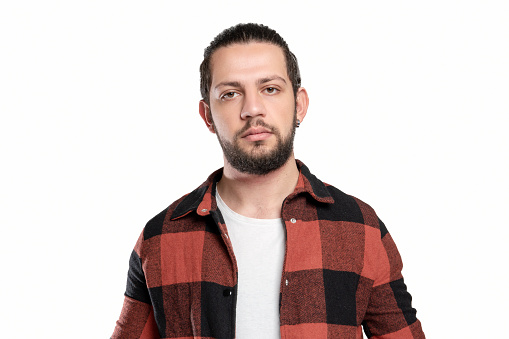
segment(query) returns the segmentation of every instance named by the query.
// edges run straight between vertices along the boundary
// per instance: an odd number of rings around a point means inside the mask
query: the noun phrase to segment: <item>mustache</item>
[[[244,127],[235,134],[235,135],[236,140],[238,138],[250,128],[253,127],[260,126],[265,128],[269,130],[274,134],[278,134],[278,129],[266,123],[261,119],[256,119],[258,120],[251,121],[247,121]]]

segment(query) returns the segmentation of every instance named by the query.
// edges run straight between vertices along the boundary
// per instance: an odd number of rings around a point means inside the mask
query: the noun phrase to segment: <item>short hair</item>
[[[246,44],[252,42],[260,42],[272,44],[278,46],[282,49],[285,59],[289,80],[290,78],[295,98],[297,91],[301,85],[301,77],[296,56],[290,50],[284,39],[274,30],[262,24],[249,23],[245,24],[238,24],[227,29],[218,34],[210,44],[204,51],[204,59],[200,66],[200,89],[203,100],[209,105],[209,99],[210,87],[212,83],[211,64],[211,59],[212,55],[217,49],[234,44]]]

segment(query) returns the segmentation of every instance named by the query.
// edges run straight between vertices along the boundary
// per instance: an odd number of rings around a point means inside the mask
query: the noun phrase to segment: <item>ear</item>
[[[300,87],[297,92],[296,97],[296,108],[297,118],[301,123],[306,115],[309,103],[309,98],[306,90],[302,87]]]
[[[214,126],[213,126],[211,113],[209,105],[203,100],[200,100],[199,105],[199,113],[201,117],[205,123],[210,132],[215,133]]]

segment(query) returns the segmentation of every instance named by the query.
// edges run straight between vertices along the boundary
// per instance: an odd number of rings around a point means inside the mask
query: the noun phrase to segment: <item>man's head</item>
[[[200,89],[203,100],[208,104],[209,102],[210,88],[212,80],[211,67],[211,61],[213,53],[220,48],[235,44],[246,44],[252,42],[262,42],[279,46],[283,52],[285,59],[287,74],[291,82],[293,90],[295,96],[301,85],[301,79],[300,72],[296,56],[290,50],[284,39],[274,30],[266,26],[259,24],[249,23],[247,24],[239,24],[229,28],[217,35],[204,52],[204,59],[200,66]]]
[[[282,39],[274,31],[262,26],[249,24],[236,26],[222,33],[214,41],[232,41],[232,43],[209,46],[208,61],[204,60],[201,69],[207,68],[208,77],[206,89],[201,88],[206,94],[200,102],[200,114],[211,132],[216,134],[224,153],[225,166],[230,165],[239,172],[260,175],[266,174],[281,167],[293,156],[293,143],[296,119],[302,121],[307,111],[308,100],[306,90],[300,87],[300,78],[293,68],[294,80],[290,79],[287,54],[288,48]],[[274,39],[274,33],[284,44],[285,48],[266,39]],[[247,39],[253,31],[261,37],[263,32],[267,38]],[[242,40],[238,41],[227,37],[229,35]],[[242,33],[242,28],[246,26],[246,32]],[[296,58],[291,54],[293,59],[296,67]]]

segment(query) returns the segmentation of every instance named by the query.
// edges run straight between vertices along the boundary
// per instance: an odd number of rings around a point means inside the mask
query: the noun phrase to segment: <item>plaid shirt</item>
[[[401,275],[402,263],[399,253],[387,229],[370,206],[317,179],[302,162],[297,161],[300,173],[295,190],[283,202],[281,213],[286,231],[286,250],[280,290],[280,338],[362,338],[362,328],[368,338],[425,338]],[[217,206],[215,196],[216,183],[221,178],[222,170],[218,170],[194,191],[178,200],[148,222],[137,242],[131,256],[124,304],[112,338],[234,338],[237,288],[237,264],[224,220]]]

